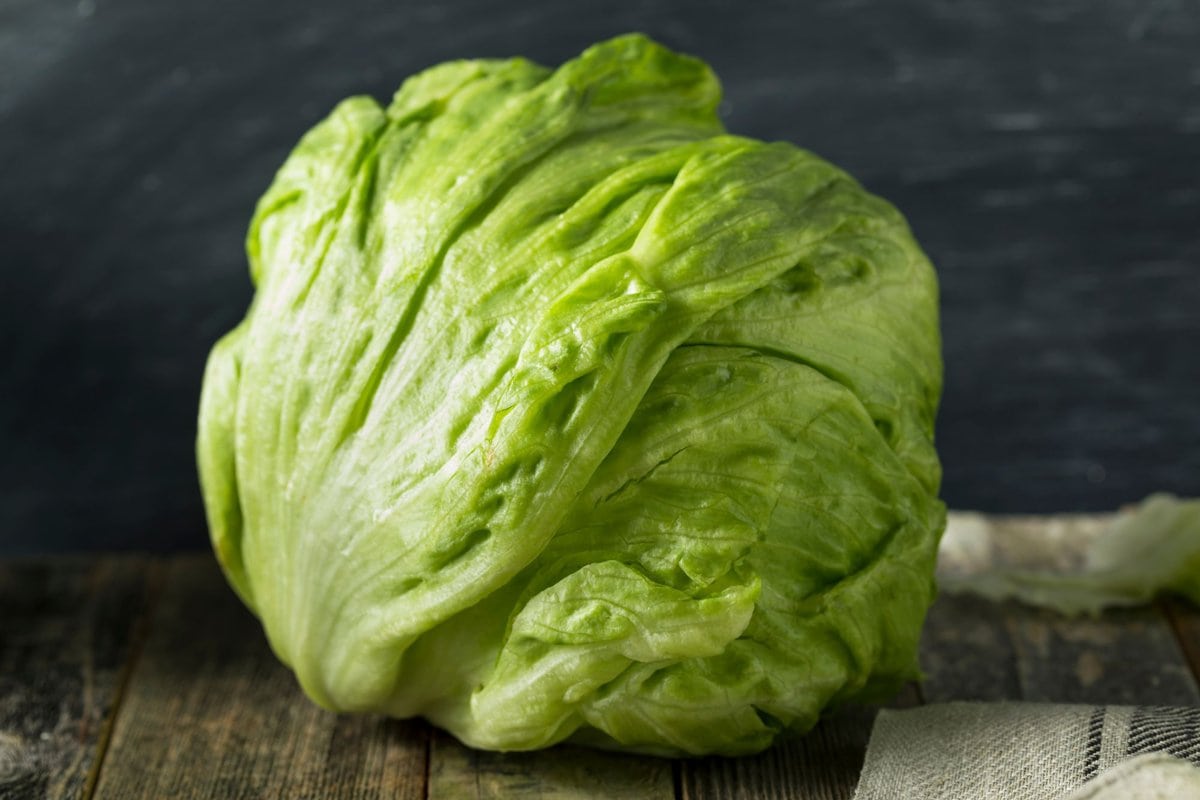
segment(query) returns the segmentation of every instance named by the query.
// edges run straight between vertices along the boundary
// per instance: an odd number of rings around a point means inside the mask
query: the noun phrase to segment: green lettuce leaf
[[[497,749],[536,749],[565,739],[655,753],[743,753],[763,749],[781,730],[805,731],[829,706],[883,695],[914,675],[917,635],[933,593],[933,557],[945,521],[931,431],[942,384],[935,275],[898,212],[841,171],[802,149],[727,135],[716,115],[720,86],[707,66],[637,35],[598,44],[553,72],[522,59],[444,63],[406,81],[386,109],[367,98],[349,98],[302,139],[259,204],[246,242],[256,294],[245,320],[212,350],[201,399],[198,460],[214,549],[233,587],[260,618],[272,646],[314,700],[328,708],[427,717],[472,745]]]
[[[1068,615],[1097,615],[1107,608],[1144,605],[1162,594],[1176,594],[1200,605],[1200,499],[1182,499],[1160,492],[1115,517],[1084,549],[1082,566],[1071,572],[1005,568],[942,576],[941,589],[952,594],[975,594],[994,601],[1013,599],[1034,606],[1053,609]]]

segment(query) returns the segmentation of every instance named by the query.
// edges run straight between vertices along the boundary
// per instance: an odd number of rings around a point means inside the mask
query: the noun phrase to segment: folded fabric
[[[1172,798],[1200,798],[1200,708],[1067,705],[1016,703],[947,703],[900,711],[883,710],[876,719],[855,799],[862,800],[1063,800],[1068,797],[1107,800],[1113,797],[1152,798],[1156,780]],[[1143,754],[1159,754],[1182,762],[1136,760]]]

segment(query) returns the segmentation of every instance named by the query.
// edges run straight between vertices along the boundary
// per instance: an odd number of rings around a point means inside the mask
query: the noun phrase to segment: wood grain
[[[1193,705],[1200,703],[1195,672],[1167,618],[1154,608],[1110,611],[1098,618],[1069,618],[1051,611],[1030,608],[1014,603],[994,604],[976,597],[940,597],[932,609],[922,639],[922,665],[927,677],[921,688],[927,703],[957,700],[996,701],[1011,699],[1052,702],[1128,704]],[[1200,637],[1200,622],[1182,623],[1181,637]],[[1192,645],[1192,660],[1200,658],[1200,647]]]
[[[0,797],[11,799],[75,798],[87,795],[105,743],[107,730],[122,685],[123,669],[137,640],[138,623],[145,611],[151,565],[143,558],[68,559],[0,563]]]
[[[95,796],[101,800],[177,797],[198,798],[420,798],[424,796],[427,735],[424,725],[366,717],[337,716],[319,709],[301,694],[292,675],[271,655],[257,621],[240,605],[208,555],[177,558],[166,572],[162,596],[116,723]]]
[[[1168,620],[1155,607],[1112,610],[1099,617],[1068,618],[1054,612],[1015,607],[1007,609],[1005,622],[1015,649],[1022,700],[1106,704],[1194,706],[1200,704],[1200,690]]]
[[[762,754],[739,758],[711,757],[686,761],[681,764],[681,797],[687,800],[753,800],[757,798],[794,798],[806,800],[845,800],[851,797],[861,769],[874,714],[863,708],[823,720],[808,735],[782,741]]]
[[[433,739],[430,755],[429,800],[454,800],[519,797],[540,800],[581,800],[588,798],[611,800],[667,800],[674,797],[672,762],[668,760],[609,753],[569,746],[563,746],[527,753],[497,753],[480,751],[465,747],[447,734],[437,732]]]
[[[1019,698],[1021,693],[1016,650],[1005,624],[1003,608],[984,599],[971,596],[940,595],[930,610],[922,636],[920,651],[921,665],[926,677],[920,687],[925,701],[931,703],[959,700],[994,701]]]
[[[340,798],[632,798],[706,800],[773,798],[848,799],[853,795],[875,711],[868,708],[849,709],[822,722],[807,736],[787,740],[757,757],[671,761],[563,747],[523,755],[475,751],[422,723],[329,714],[310,703],[268,648],[258,623],[240,604],[207,554],[159,562],[143,557],[0,562],[0,798],[48,798],[198,798],[303,797]],[[890,705],[897,707],[952,700],[1000,700],[1200,706],[1200,608],[1172,598],[1150,607],[1075,619],[1014,603],[995,604],[969,596],[942,596],[931,610],[921,645],[924,684],[908,686]],[[1006,564],[1030,557],[1071,559],[1072,542],[1036,541],[1032,520],[987,522],[992,533],[1011,534],[991,551]],[[1087,536],[1093,524],[1061,519],[1046,522],[1046,538]]]
[[[1182,650],[1189,663],[1194,678],[1200,683],[1200,607],[1179,598],[1169,597],[1160,602],[1160,606],[1171,623]]]
[[[1200,701],[1196,678],[1168,617],[1160,606],[1111,610],[1098,617],[1071,617],[1013,602],[995,604],[970,595],[942,596],[935,603],[923,634],[922,653],[927,679],[922,688],[928,701],[1021,699],[1065,703],[1195,705]],[[993,517],[954,513],[939,559],[939,570],[969,575],[978,570],[1009,568],[1068,571],[1078,568],[1090,543],[1111,523],[1112,515],[1057,515],[1049,517]]]
[[[680,795],[687,800],[756,800],[760,798],[795,798],[805,800],[845,800],[852,797],[864,759],[868,739],[877,708],[855,707],[843,710],[822,721],[807,735],[783,740],[762,754],[740,758],[713,757],[688,760],[680,763]],[[922,703],[917,684],[909,683],[887,706],[895,708],[913,707]]]

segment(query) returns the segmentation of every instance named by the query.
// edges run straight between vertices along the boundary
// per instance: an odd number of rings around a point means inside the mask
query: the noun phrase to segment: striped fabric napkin
[[[1064,705],[1063,704],[1015,703],[946,703],[899,711],[883,710],[875,722],[855,800],[1085,800],[1170,798],[1174,800],[1200,800],[1200,708]]]

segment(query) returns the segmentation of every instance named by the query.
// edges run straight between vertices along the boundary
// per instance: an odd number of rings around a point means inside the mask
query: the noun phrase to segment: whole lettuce
[[[564,740],[656,753],[746,753],[764,748],[782,730],[806,730],[828,706],[884,695],[913,674],[919,629],[934,592],[933,562],[944,519],[932,433],[941,380],[935,275],[898,212],[835,167],[800,149],[727,135],[716,115],[720,88],[708,66],[634,35],[596,45],[554,72],[521,59],[451,62],[409,78],[386,108],[363,96],[346,100],[302,139],[257,207],[246,243],[256,295],[245,320],[215,346],[204,374],[197,456],[214,548],[231,584],[261,620],[272,646],[314,700],[327,708],[425,717],[479,748],[529,750]]]

